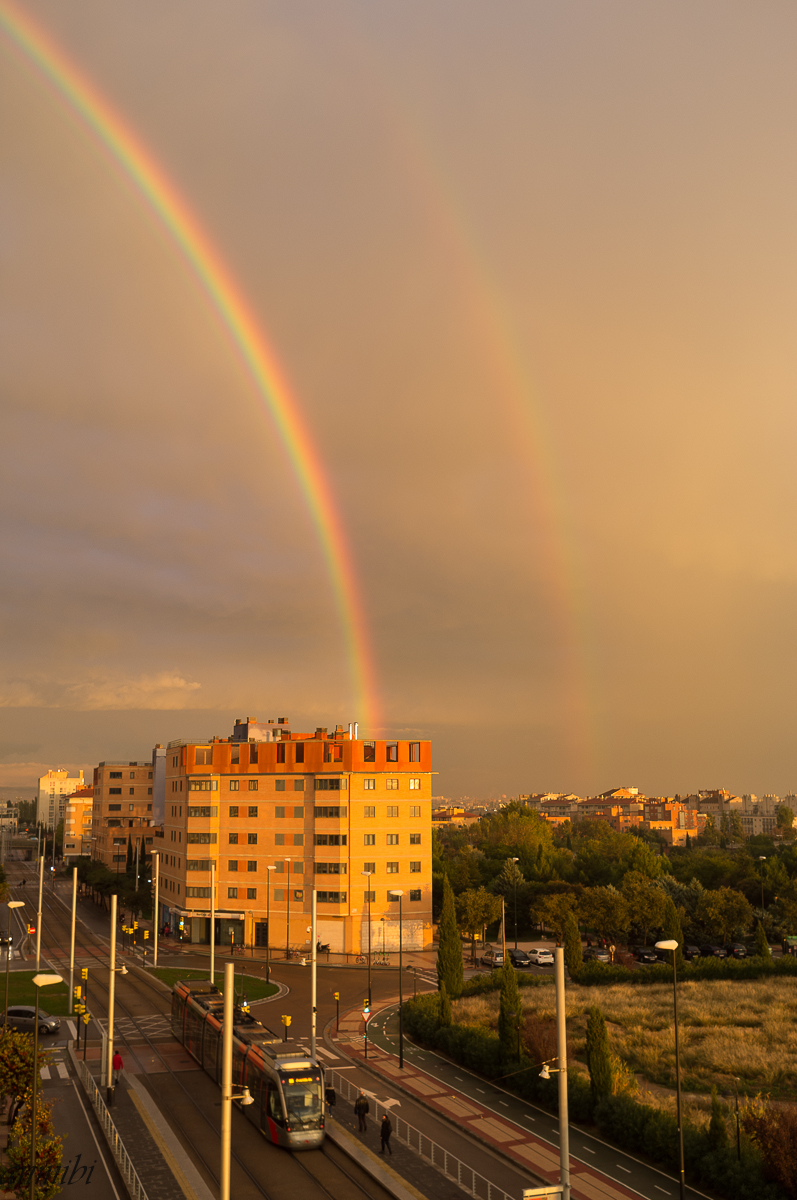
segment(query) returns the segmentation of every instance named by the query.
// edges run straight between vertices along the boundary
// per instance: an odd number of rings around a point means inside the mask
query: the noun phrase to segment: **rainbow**
[[[262,405],[274,424],[303,494],[317,534],[336,603],[350,666],[353,697],[363,724],[372,730],[380,724],[373,656],[370,649],[366,620],[351,552],[323,465],[299,406],[275,354],[260,329],[255,314],[213,242],[154,156],[51,37],[11,0],[0,0],[0,28],[26,61],[36,67],[63,103],[95,136],[116,167],[120,168],[178,247],[231,340]]]

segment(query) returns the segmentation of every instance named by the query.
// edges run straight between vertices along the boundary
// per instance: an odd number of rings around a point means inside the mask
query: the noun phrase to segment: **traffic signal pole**
[[[73,870],[72,904],[71,923],[70,946],[70,975],[69,979],[70,1015],[74,1014],[74,974],[75,952],[76,916],[77,886],[78,874],[76,866]]]

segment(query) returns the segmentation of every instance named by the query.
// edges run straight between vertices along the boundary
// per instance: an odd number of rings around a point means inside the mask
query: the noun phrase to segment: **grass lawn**
[[[277,993],[279,987],[272,983],[266,983],[263,979],[236,969],[235,978],[236,997],[244,993],[250,1003],[267,998]],[[208,979],[208,972],[199,970],[167,968],[157,968],[149,972],[165,983],[171,989],[178,980]],[[215,974],[215,984],[221,990],[223,986],[223,972]]]
[[[18,1004],[36,1005],[36,988],[32,981],[36,971],[9,971],[9,1007]],[[61,1016],[68,1016],[68,969],[64,983],[43,987],[40,991],[40,1008],[49,1014]],[[5,996],[5,973],[0,974],[0,1011],[4,1008]],[[44,966],[41,973],[51,973]]]
[[[738,1077],[740,1093],[765,1092],[778,1099],[797,1100],[797,989],[792,979],[764,979],[741,983],[733,981],[689,981],[678,984],[682,1085],[688,1092],[707,1093],[715,1083],[721,1092],[732,1093]],[[597,989],[570,985],[567,989],[568,1042],[576,1058],[584,1059],[586,1018],[590,1007],[597,1004],[606,1019],[611,1049],[634,1072],[652,1083],[674,1088],[675,1082],[672,985],[652,985],[643,989],[625,984]],[[497,1028],[499,992],[453,1002],[454,1021]],[[525,1019],[555,1019],[554,995],[545,988],[530,995],[520,992]]]

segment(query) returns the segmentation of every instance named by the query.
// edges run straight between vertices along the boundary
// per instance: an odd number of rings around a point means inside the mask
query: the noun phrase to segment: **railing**
[[[147,1194],[133,1165],[119,1133],[114,1124],[94,1078],[86,1065],[82,1060],[75,1058],[79,1076],[94,1109],[132,1200],[148,1200]]]
[[[477,1200],[514,1200],[516,1199],[477,1172],[397,1114],[372,1098],[375,1119],[381,1122],[381,1116],[387,1112],[396,1138],[424,1158],[449,1178],[455,1181],[459,1187]],[[350,1084],[348,1079],[332,1069],[326,1069],[326,1079],[345,1100],[353,1100],[361,1090]]]

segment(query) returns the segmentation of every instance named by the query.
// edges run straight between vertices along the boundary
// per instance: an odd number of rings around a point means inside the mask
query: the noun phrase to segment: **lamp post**
[[[44,869],[44,857],[42,854],[39,859],[39,883],[36,938],[36,970],[39,971],[40,964],[41,944],[42,904],[43,875]]]
[[[360,873],[367,878],[367,907],[368,929],[368,1000],[370,1007],[371,995],[371,896],[370,883],[371,871],[364,870]]]
[[[232,962],[224,964],[224,1008],[222,1036],[222,1071],[220,1200],[230,1200],[231,1124],[232,1100],[238,1100],[244,1105],[252,1104],[254,1098],[250,1094],[248,1087],[244,1087],[241,1095],[234,1095],[232,1089],[232,1059],[233,1037],[234,991],[234,964]]]
[[[72,905],[71,920],[70,943],[70,966],[69,989],[69,1010],[72,1014],[74,1006],[74,997],[73,993],[74,985],[75,938],[76,930],[77,875],[77,868],[73,867]]]
[[[270,983],[270,880],[270,872],[275,871],[277,866],[268,864],[266,868],[267,872],[266,882],[267,892],[267,921],[266,944],[266,982]]]
[[[37,1059],[38,1053],[39,1013],[39,996],[41,987],[48,986],[63,982],[62,978],[56,974],[37,974],[33,978],[33,982],[36,987],[36,1001],[34,1031],[34,1052],[31,1107],[30,1154],[30,1200],[35,1200],[36,1194],[36,1158],[37,1088],[39,1072]]]
[[[8,1000],[9,992],[9,963],[13,941],[13,937],[11,927],[11,919],[9,916],[9,921],[8,940],[6,948],[6,972],[5,995],[5,1007],[3,1021],[4,1028],[7,1023]],[[6,906],[10,909],[16,909],[24,906],[24,902],[20,901],[9,901]]]
[[[762,919],[764,914],[764,881],[763,866],[761,869],[761,881]],[[760,855],[758,860],[762,863],[766,861],[766,856]]]
[[[552,1073],[559,1073],[558,1086],[560,1141],[560,1179],[563,1200],[570,1200],[569,1124],[567,1078],[566,1006],[565,1001],[564,948],[558,945],[554,950],[555,960],[556,1013],[557,1039],[557,1058],[560,1066],[551,1069],[549,1065],[550,1060],[543,1063],[539,1076],[547,1081]]]
[[[290,901],[291,881],[290,877],[291,863],[291,858],[285,860],[287,868],[287,883],[286,896],[287,900],[286,923],[286,960],[290,959],[289,929],[290,921]]]
[[[398,899],[399,907],[399,1024],[399,1068],[403,1069],[403,993],[402,974],[403,968],[402,919],[402,904],[403,890],[399,889],[395,889],[391,891],[390,895]]]
[[[515,950],[518,950],[518,938],[517,915],[517,878],[518,870],[515,866],[514,877],[514,916]],[[511,860],[515,865],[520,860],[515,857]]]
[[[679,1049],[678,1015],[677,1000],[677,979],[676,954],[679,944],[677,940],[672,939],[656,942],[656,949],[672,951],[673,973],[674,1027],[675,1039],[676,1085],[677,1119],[679,1143],[679,1182],[680,1200],[684,1200],[685,1192],[685,1179],[681,1100]]]
[[[385,931],[386,919],[383,915],[380,920],[381,920],[382,932],[382,953],[384,958],[386,952],[385,939]]]
[[[158,961],[159,931],[159,863],[160,851],[153,851],[154,865],[154,871],[153,880],[154,884],[153,927],[154,938],[153,949],[153,966],[157,969]]]
[[[737,1160],[741,1163],[741,1149],[740,1124],[738,1086],[739,1078],[735,1076],[735,1107],[736,1129],[737,1155]]]
[[[215,985],[215,861],[211,858],[210,865],[210,981],[211,985]]]

